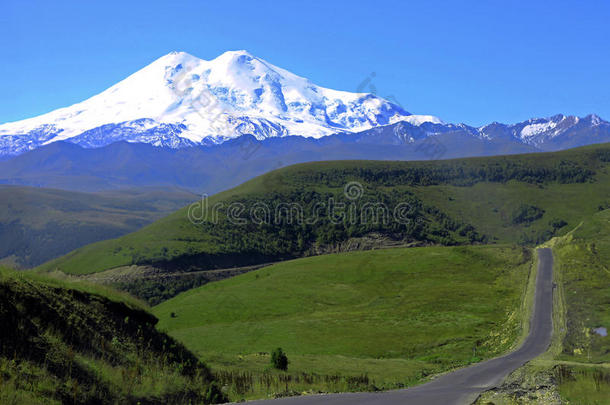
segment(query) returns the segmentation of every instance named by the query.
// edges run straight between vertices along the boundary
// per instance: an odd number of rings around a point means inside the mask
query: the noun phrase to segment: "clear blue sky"
[[[205,59],[211,59],[227,50],[243,49],[325,87],[353,91],[374,71],[373,85],[379,96],[395,98],[409,112],[436,115],[447,121],[477,125],[493,121],[511,122],[558,113],[584,115],[592,112],[610,120],[610,2],[606,1],[375,1],[129,1],[41,1],[1,0],[0,8],[0,122],[23,119],[78,102],[96,94],[161,56],[173,50],[182,50]]]

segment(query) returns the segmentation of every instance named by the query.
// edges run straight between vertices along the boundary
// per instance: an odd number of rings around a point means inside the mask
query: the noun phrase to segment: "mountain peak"
[[[0,125],[0,136],[9,135],[5,139],[10,145],[12,137],[23,137],[19,148],[31,149],[48,143],[64,140],[93,147],[121,140],[175,145],[220,143],[243,134],[252,134],[259,139],[292,135],[317,138],[339,132],[356,132],[399,121],[410,114],[398,106],[372,94],[362,94],[329,89],[317,86],[308,80],[256,57],[246,50],[233,50],[224,53],[211,60],[205,60],[181,51],[170,52],[99,94],[80,103],[29,119]]]
[[[201,59],[194,56],[186,52],[182,51],[173,51],[155,60],[151,65],[160,65],[158,64],[167,65],[173,65],[181,63],[188,61],[200,61]]]
[[[244,56],[252,58],[256,57],[246,50],[241,49],[243,50],[237,50],[227,51],[217,57],[216,59],[226,57],[235,57]]]
[[[226,61],[242,57],[242,59],[259,59],[246,50],[234,50],[232,51],[227,51],[208,61],[204,60],[193,55],[187,52],[181,51],[172,51],[159,58],[155,61],[172,62],[179,62],[183,60],[192,60],[208,62],[221,61]]]
[[[183,55],[193,56],[183,51],[171,51],[171,52],[164,56],[185,56]]]
[[[585,119],[589,120],[592,124],[596,126],[599,125],[603,122],[605,122],[601,117],[596,114],[590,114],[586,116]]]

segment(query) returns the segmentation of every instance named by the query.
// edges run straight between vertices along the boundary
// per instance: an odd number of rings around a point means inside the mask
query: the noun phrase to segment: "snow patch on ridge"
[[[522,138],[530,138],[537,135],[548,131],[556,127],[558,123],[551,121],[546,122],[527,125],[522,129],[520,134]]]
[[[425,123],[429,123],[443,125],[447,125],[441,119],[435,116],[429,115],[408,115],[410,116],[396,118],[392,123],[396,122],[403,121],[407,122],[415,126],[420,126]]]

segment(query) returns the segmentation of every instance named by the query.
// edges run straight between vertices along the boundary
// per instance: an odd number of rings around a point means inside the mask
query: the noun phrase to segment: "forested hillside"
[[[139,231],[121,238],[87,246],[44,265],[41,269],[83,274],[129,265],[152,265],[171,270],[208,269],[254,264],[322,253],[392,246],[441,245],[506,242],[533,245],[560,234],[583,218],[610,203],[610,146],[606,144],[561,152],[423,162],[338,161],[302,164],[274,171],[183,209]]]

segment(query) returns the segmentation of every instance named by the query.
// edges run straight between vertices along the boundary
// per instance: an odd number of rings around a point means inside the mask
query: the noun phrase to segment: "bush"
[[[524,223],[528,224],[542,217],[545,211],[539,207],[523,204],[513,212],[511,216],[511,220],[512,224],[516,225]]]
[[[281,370],[286,371],[288,367],[288,359],[286,355],[281,348],[277,348],[272,352],[271,359],[271,364],[272,364],[274,368]]]
[[[568,223],[565,221],[564,220],[555,218],[556,219],[552,219],[549,223],[553,228],[555,230],[559,229],[567,225]]]
[[[205,395],[205,403],[212,404],[218,404],[223,403],[228,401],[228,399],[221,390],[215,382],[209,385]]]

